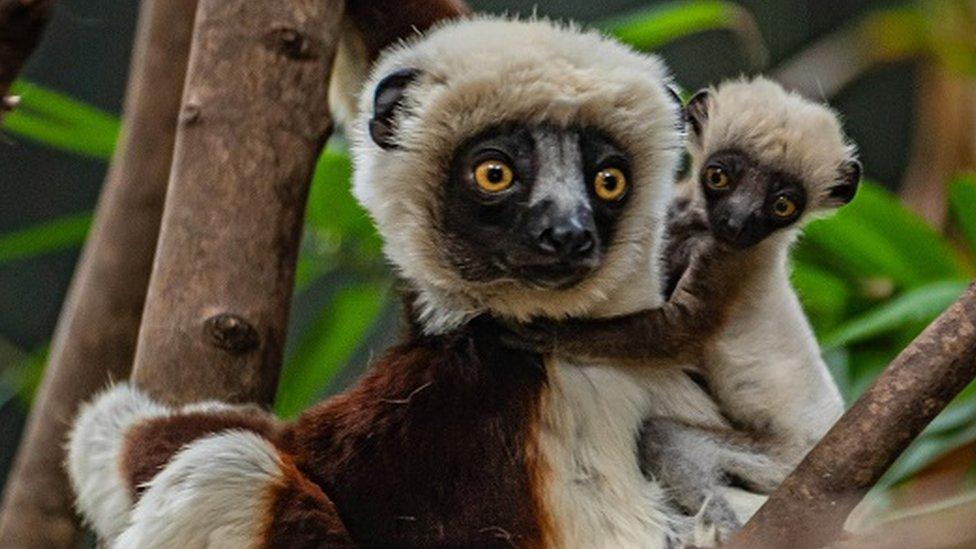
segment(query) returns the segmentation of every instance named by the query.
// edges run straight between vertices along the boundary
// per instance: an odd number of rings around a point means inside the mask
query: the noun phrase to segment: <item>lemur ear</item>
[[[861,179],[862,171],[862,167],[859,161],[855,160],[844,161],[839,170],[839,179],[837,183],[828,190],[831,201],[839,205],[843,205],[849,203],[855,196]]]
[[[396,71],[381,79],[375,90],[373,104],[373,115],[368,124],[370,136],[374,142],[382,148],[387,149],[398,148],[395,132],[395,115],[402,107],[406,91],[410,84],[415,81],[420,74],[420,70],[407,68]]]
[[[690,126],[693,134],[695,138],[700,138],[706,121],[708,117],[708,102],[710,95],[708,89],[702,89],[694,94],[685,107],[684,114],[685,120]]]
[[[684,105],[679,93],[673,86],[666,86],[666,90],[670,98],[674,104],[679,114],[677,124],[678,130],[684,131],[686,124],[684,118]]]

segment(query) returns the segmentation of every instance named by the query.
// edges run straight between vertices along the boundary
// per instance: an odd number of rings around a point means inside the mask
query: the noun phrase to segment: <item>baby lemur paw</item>
[[[717,547],[729,539],[732,535],[741,525],[731,505],[721,496],[713,495],[707,499],[702,507],[695,516],[690,544],[695,547]]]
[[[504,322],[500,324],[502,330],[500,336],[502,343],[506,346],[514,349],[532,353],[545,354],[553,352],[556,346],[556,326],[554,322],[545,320],[536,320],[528,323],[512,322]]]

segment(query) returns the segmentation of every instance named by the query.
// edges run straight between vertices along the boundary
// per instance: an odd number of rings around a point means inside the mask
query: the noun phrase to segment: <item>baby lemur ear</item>
[[[678,91],[673,86],[666,86],[666,90],[678,113],[677,128],[683,132],[685,129],[686,124],[684,112],[684,104]]]
[[[848,160],[843,163],[839,170],[839,178],[837,183],[828,190],[830,201],[837,205],[843,205],[849,203],[855,196],[861,179],[862,171],[862,167],[859,161],[855,160]]]
[[[689,101],[685,108],[684,112],[685,120],[691,128],[694,139],[700,139],[705,123],[708,117],[708,103],[710,95],[708,89],[702,89],[695,93]]]
[[[369,122],[369,132],[372,139],[376,144],[385,149],[390,149],[399,147],[395,133],[395,115],[402,107],[406,91],[410,84],[415,81],[420,74],[420,70],[407,68],[398,70],[381,79],[376,88],[373,103],[373,115]]]

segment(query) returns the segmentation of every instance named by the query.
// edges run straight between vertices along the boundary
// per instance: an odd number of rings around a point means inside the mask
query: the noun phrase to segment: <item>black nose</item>
[[[733,218],[727,211],[726,213],[721,214],[716,221],[716,228],[719,233],[727,239],[734,240],[739,237],[743,229],[744,223],[740,220]]]
[[[585,254],[593,249],[595,242],[595,237],[592,230],[583,226],[576,220],[570,220],[556,223],[541,230],[536,237],[536,245],[544,252],[568,256],[577,256]]]

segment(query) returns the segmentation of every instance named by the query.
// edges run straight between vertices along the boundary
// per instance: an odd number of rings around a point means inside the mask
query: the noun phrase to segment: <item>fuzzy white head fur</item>
[[[804,182],[808,195],[808,202],[804,220],[834,209],[841,204],[831,199],[828,190],[838,182],[842,163],[856,158],[856,147],[846,139],[840,123],[839,115],[827,105],[815,103],[762,77],[725,82],[709,90],[707,101],[707,118],[700,138],[690,140],[689,150],[695,162],[690,173],[698,173],[707,154],[732,147],[741,150],[764,165],[779,169],[796,177]]]
[[[665,211],[673,190],[674,173],[684,144],[683,131],[677,127],[678,107],[667,92],[670,76],[659,58],[636,52],[599,34],[544,20],[516,20],[480,17],[450,22],[387,52],[379,61],[361,97],[360,115],[350,129],[355,158],[354,194],[373,217],[385,243],[385,253],[400,274],[419,292],[418,310],[428,332],[442,332],[457,326],[471,315],[486,311],[523,320],[535,315],[555,317],[596,313],[624,281],[638,277],[657,283],[656,265]],[[601,266],[585,279],[569,289],[534,289],[510,279],[477,284],[461,279],[447,259],[437,230],[438,202],[454,150],[464,139],[501,122],[595,127],[609,135],[630,155],[632,196]],[[399,148],[385,150],[374,143],[366,132],[376,85],[384,76],[401,69],[418,69],[422,76],[408,88],[406,100],[395,122]],[[641,289],[643,295],[658,295],[659,287]]]

